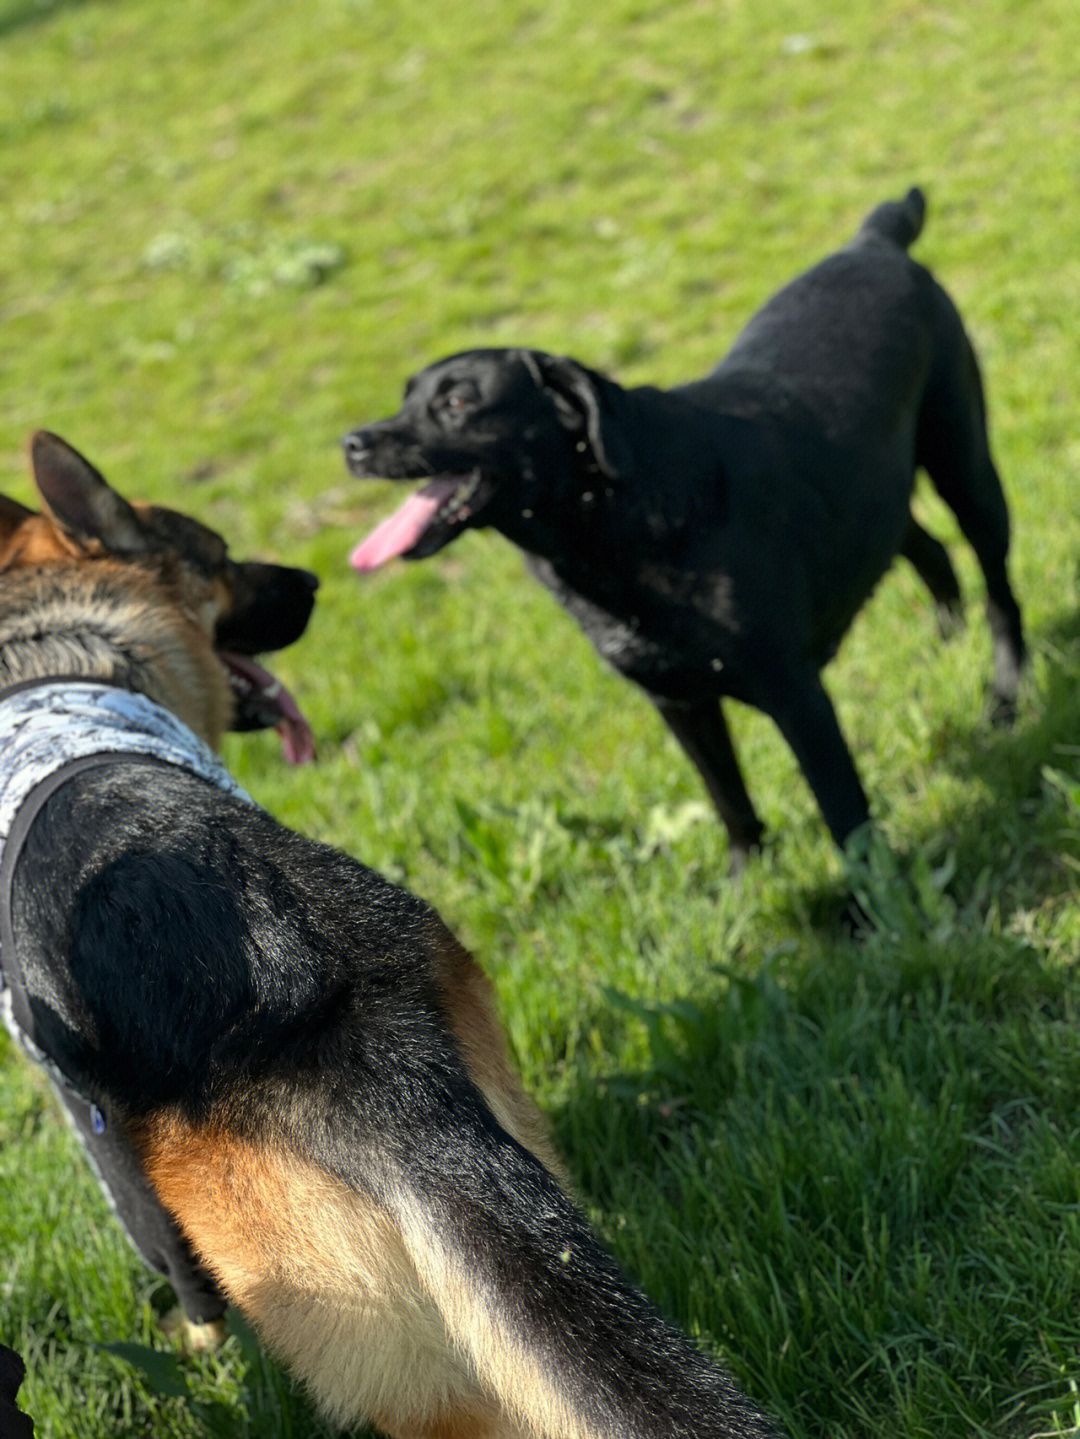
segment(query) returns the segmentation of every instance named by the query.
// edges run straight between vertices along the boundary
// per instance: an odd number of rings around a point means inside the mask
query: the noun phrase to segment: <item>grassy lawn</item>
[[[660,1305],[724,1361],[796,1439],[1026,1438],[1071,1433],[1080,1421],[1080,885],[1080,323],[1078,8],[1069,0],[854,0],[835,8],[793,0],[498,0],[455,6],[399,1],[0,0],[0,488],[26,501],[25,435],[46,425],[82,448],[122,490],[189,508],[228,533],[235,549],[311,566],[324,577],[321,604],[306,638],[276,666],[303,702],[321,743],[316,767],[286,773],[271,737],[233,738],[226,756],[253,796],[284,820],[348,850],[431,900],[493,973],[522,1070],[552,1118],[586,1211]],[[726,844],[692,772],[644,700],[611,675],[499,536],[473,533],[432,561],[359,580],[344,563],[351,544],[400,496],[346,478],[336,440],[353,423],[394,409],[404,377],[438,355],[472,344],[523,343],[574,355],[629,382],[677,382],[711,366],[759,301],[799,269],[848,237],[870,205],[915,183],[926,187],[931,213],[918,249],[958,300],[985,365],[996,451],[1014,516],[1013,572],[1034,658],[1016,730],[993,732],[981,718],[990,657],[975,569],[948,513],[923,494],[918,513],[952,547],[971,605],[966,633],[943,645],[921,588],[898,566],[860,618],[827,679],[895,861],[873,854],[857,877],[880,928],[862,944],[842,935],[843,870],[790,754],[761,716],[731,709],[748,782],[773,838],[736,889],[726,878]],[[242,1327],[212,1359],[182,1359],[155,1325],[171,1298],[128,1251],[38,1076],[0,1038],[0,1337],[29,1361],[22,1401],[44,1439],[324,1435],[309,1406]]]

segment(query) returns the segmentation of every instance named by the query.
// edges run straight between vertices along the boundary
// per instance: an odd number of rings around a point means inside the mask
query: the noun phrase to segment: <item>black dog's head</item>
[[[462,353],[435,363],[408,381],[399,414],[352,431],[343,441],[348,468],[359,477],[429,482],[353,552],[352,564],[361,571],[374,570],[398,554],[415,560],[435,553],[466,528],[492,526],[517,539],[546,514],[555,514],[630,468],[630,457],[614,412],[623,393],[619,386],[572,360],[533,351],[488,349]]]

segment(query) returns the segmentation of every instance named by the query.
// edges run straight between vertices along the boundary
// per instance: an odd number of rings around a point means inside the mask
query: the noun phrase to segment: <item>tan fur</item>
[[[496,1012],[494,986],[472,956],[438,920],[438,932],[434,938],[435,972],[447,1021],[458,1042],[466,1068],[500,1124],[565,1183],[564,1167],[551,1139],[547,1120],[526,1092],[510,1058],[505,1036]]]
[[[152,1181],[232,1300],[247,1314],[268,1346],[307,1384],[324,1412],[343,1426],[372,1419],[389,1434],[410,1439],[517,1439],[526,1432],[501,1419],[482,1391],[467,1360],[459,1354],[390,1217],[376,1205],[292,1154],[274,1153],[220,1130],[194,1126],[175,1114],[161,1114],[138,1128],[132,1136]]]
[[[557,1372],[523,1341],[509,1314],[504,1313],[498,1296],[486,1290],[460,1256],[440,1243],[424,1211],[402,1195],[397,1210],[404,1244],[426,1289],[440,1297],[440,1307],[450,1330],[463,1337],[476,1373],[499,1397],[526,1435],[572,1439],[611,1439],[609,1430],[602,1433],[588,1424],[573,1401],[560,1387]],[[511,1435],[519,1431],[512,1426],[495,1433]]]
[[[234,702],[228,679],[204,628],[178,609],[152,578],[107,560],[95,561],[92,584],[88,582],[86,567],[70,560],[53,562],[34,569],[3,570],[0,557],[0,645],[4,653],[7,683],[76,671],[89,679],[114,680],[121,651],[138,673],[140,691],[172,711],[208,744],[217,749],[231,720]]]
[[[25,509],[4,496],[0,511],[0,569],[4,570],[18,566],[31,567],[58,560],[69,559],[77,553],[75,546],[63,539],[56,527],[44,516]]]

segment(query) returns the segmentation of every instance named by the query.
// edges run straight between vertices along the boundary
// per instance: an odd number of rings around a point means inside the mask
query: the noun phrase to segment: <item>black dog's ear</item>
[[[60,531],[80,549],[87,549],[96,543],[110,553],[134,557],[147,550],[147,530],[132,506],[111,488],[91,463],[59,437],[40,430],[31,438],[30,449],[34,478],[47,513]]]
[[[615,480],[633,470],[633,455],[618,413],[625,393],[618,384],[566,357],[558,357],[535,351],[522,351],[522,357],[537,384],[552,398],[561,423],[572,432],[580,432],[601,472]]]

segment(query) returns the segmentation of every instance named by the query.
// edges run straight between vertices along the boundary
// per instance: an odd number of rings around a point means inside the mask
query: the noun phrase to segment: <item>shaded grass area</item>
[[[965,8],[859,0],[832,14],[798,0],[621,0],[592,12],[562,0],[449,7],[328,0],[305,5],[0,0],[0,442],[5,490],[28,499],[20,446],[42,424],[82,447],[123,490],[192,509],[250,550],[314,567],[325,581],[310,633],[277,667],[304,702],[321,742],[317,767],[286,774],[270,738],[231,739],[226,756],[249,791],[285,821],[338,844],[432,900],[492,972],[520,1066],[552,1118],[590,1217],[659,1303],[729,1365],[793,1435],[1028,1438],[1077,1426],[1077,945],[1080,938],[1080,525],[1076,502],[1077,251],[1071,218],[1080,158],[1076,8],[982,0]],[[1014,571],[1034,654],[1017,728],[997,733],[981,719],[990,660],[976,573],[948,512],[920,492],[918,515],[952,547],[970,605],[968,630],[942,645],[920,587],[900,565],[861,616],[827,678],[891,852],[875,847],[844,870],[789,754],[763,719],[733,708],[733,731],[772,838],[737,888],[726,879],[726,845],[691,772],[645,702],[608,672],[498,537],[472,534],[437,559],[358,582],[343,563],[351,541],[397,497],[345,479],[335,438],[357,420],[393,409],[407,373],[466,344],[526,343],[573,354],[630,382],[672,383],[712,365],[757,303],[797,270],[848,236],[871,204],[916,182],[928,189],[931,213],[919,249],[959,301],[985,364],[996,449],[1015,520]],[[125,1247],[42,1085],[5,1043],[0,1051],[0,1337],[28,1358],[24,1403],[44,1436],[324,1435],[318,1418],[240,1324],[218,1356],[181,1358],[156,1326],[172,1299]],[[840,925],[849,877],[879,928],[855,944]]]

